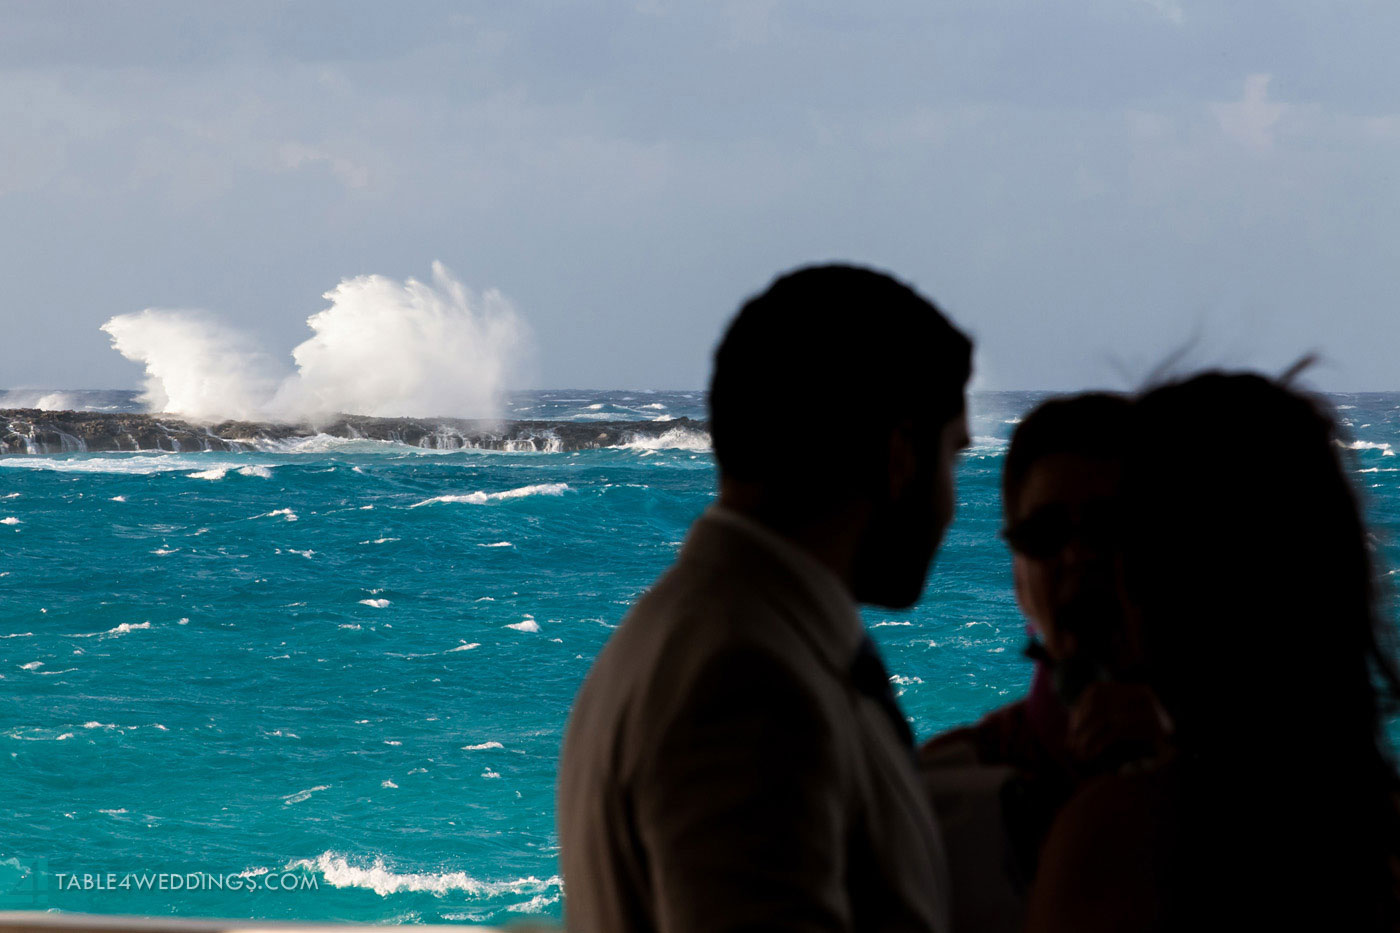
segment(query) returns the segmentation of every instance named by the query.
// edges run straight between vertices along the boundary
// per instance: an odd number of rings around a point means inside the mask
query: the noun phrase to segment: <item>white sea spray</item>
[[[177,413],[193,420],[209,422],[224,419],[300,419],[342,411],[383,417],[430,416],[495,417],[502,410],[504,386],[525,353],[528,329],[508,300],[496,289],[475,295],[435,261],[430,282],[373,275],[346,278],[324,295],[330,306],[306,318],[313,335],[290,351],[294,367],[290,371],[248,337],[201,311],[153,308],[112,317],[102,327],[118,352],[145,367],[143,402],[149,411]]]

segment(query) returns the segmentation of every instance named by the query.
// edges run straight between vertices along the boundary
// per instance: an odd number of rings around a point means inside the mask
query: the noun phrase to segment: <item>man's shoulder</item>
[[[619,654],[628,667],[640,652],[658,663],[675,651],[692,658],[728,652],[743,644],[761,651],[765,646],[790,657],[787,643],[796,636],[796,629],[784,620],[784,599],[776,584],[760,572],[732,563],[681,558],[627,612],[603,653]],[[608,663],[601,654],[597,663]]]
[[[587,721],[592,729],[617,731],[613,738],[627,745],[646,745],[708,685],[727,678],[736,694],[770,693],[778,689],[798,690],[809,696],[819,690],[819,662],[792,622],[785,618],[781,598],[767,591],[762,580],[719,563],[679,560],[628,612],[595,661],[575,702],[574,717],[581,723]]]

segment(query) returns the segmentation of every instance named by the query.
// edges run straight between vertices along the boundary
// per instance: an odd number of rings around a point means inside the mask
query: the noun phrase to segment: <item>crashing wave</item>
[[[706,431],[691,427],[672,427],[662,433],[655,435],[639,435],[631,438],[621,446],[628,449],[640,450],[679,449],[683,450],[706,451],[711,448],[711,437]]]
[[[458,892],[473,898],[486,898],[507,895],[550,895],[562,890],[562,880],[558,876],[542,879],[532,876],[504,881],[481,881],[461,871],[429,872],[399,872],[389,868],[381,857],[376,857],[368,866],[352,864],[346,857],[334,852],[323,852],[314,859],[295,860],[287,865],[288,870],[303,870],[317,874],[332,887],[370,890],[382,897],[402,892],[425,893],[442,896]]]

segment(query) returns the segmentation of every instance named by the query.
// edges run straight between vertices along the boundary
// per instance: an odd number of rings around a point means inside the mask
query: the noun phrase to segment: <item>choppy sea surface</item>
[[[384,922],[497,922],[562,911],[552,799],[558,752],[570,702],[593,658],[631,603],[672,560],[689,524],[714,496],[713,463],[703,442],[677,447],[651,445],[571,453],[434,452],[379,442],[324,440],[279,453],[91,454],[0,458],[0,908]],[[998,484],[1006,437],[1036,395],[1007,393],[973,396],[973,444],[959,466],[958,511],[922,603],[910,612],[866,614],[919,737],[968,721],[1024,691],[1028,670],[1000,527]],[[1332,397],[1350,428],[1354,477],[1391,566],[1398,566],[1400,393]],[[620,420],[704,415],[702,394],[566,391],[515,396],[511,417]],[[72,405],[121,410],[136,405],[130,393],[49,393]],[[784,439],[795,459],[819,455],[826,439]],[[1267,470],[1270,450],[1250,451]]]

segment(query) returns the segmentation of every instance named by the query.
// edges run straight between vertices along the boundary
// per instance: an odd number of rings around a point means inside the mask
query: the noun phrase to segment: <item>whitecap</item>
[[[908,621],[883,621],[872,624],[872,627],[903,627],[912,626],[913,623]]]
[[[381,783],[381,787],[391,789],[396,789],[400,786],[391,780],[386,779]]]
[[[21,665],[21,669],[28,670],[35,670],[43,666],[43,662],[39,661],[33,661]]]
[[[358,601],[360,604],[375,608],[385,608],[391,604],[391,600],[380,598],[373,599],[363,599]]]
[[[348,858],[333,852],[325,852],[311,860],[296,860],[286,865],[289,870],[299,869],[318,872],[331,887],[367,889],[381,896],[405,892],[426,893],[442,896],[455,891],[464,893],[471,897],[490,897],[505,894],[533,894],[562,889],[562,879],[556,876],[543,880],[533,876],[506,881],[480,881],[460,871],[430,872],[398,872],[389,868],[382,857],[376,855],[368,867],[351,864]]]
[[[284,798],[284,805],[289,805],[303,802],[311,797],[314,793],[329,789],[331,785],[320,785],[300,791],[299,791]]]
[[[501,777],[500,773],[495,771],[488,767],[489,768],[484,769],[481,776],[484,779],[498,779]]]
[[[105,637],[110,636],[114,637],[122,635],[138,630],[151,629],[151,623],[147,621],[140,623],[122,623],[111,629],[101,632],[72,634],[64,637]]]
[[[298,516],[291,508],[283,508],[251,517],[255,519],[259,518],[284,517],[286,521],[291,522],[298,521]]]
[[[503,749],[502,743],[495,741],[488,741],[483,743],[474,745],[463,746],[461,750],[468,750],[473,751],[477,750],[498,749]]]
[[[478,544],[479,547],[488,548],[514,547],[512,543],[508,541],[500,541],[492,543]]]
[[[1346,449],[1357,450],[1377,450],[1381,452],[1383,456],[1395,456],[1391,443],[1375,442],[1361,440],[1357,440],[1343,445]]]
[[[0,525],[18,525],[22,523],[21,520],[14,516],[11,516],[0,519]]]
[[[524,632],[531,633],[537,633],[541,631],[539,624],[533,619],[528,618],[520,622],[507,624],[505,627]]]
[[[469,493],[438,496],[415,503],[409,507],[414,508],[436,503],[464,503],[480,505],[493,501],[507,500],[537,495],[560,496],[571,488],[565,483],[547,483],[545,484],[535,484],[499,492],[490,493],[478,491]]]
[[[552,894],[539,894],[524,902],[507,906],[506,911],[521,913],[536,913],[560,900],[560,893]]]
[[[121,503],[127,502],[126,496],[121,495],[111,497],[110,501]]]
[[[471,650],[480,646],[480,643],[464,643],[448,650],[443,653],[450,653]]]

